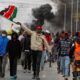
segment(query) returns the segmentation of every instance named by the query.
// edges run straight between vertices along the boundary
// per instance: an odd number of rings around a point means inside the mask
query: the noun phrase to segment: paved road
[[[45,66],[45,68],[43,72],[42,70],[40,74],[41,80],[63,80],[65,79],[61,76],[63,75],[57,74],[57,67],[55,62],[52,66],[52,68],[49,68],[47,63]],[[16,80],[32,80],[32,73],[23,73],[23,71],[20,65],[18,67],[18,79]],[[0,80],[9,80],[9,72],[7,68],[6,71],[6,75],[4,79],[1,79],[0,77]],[[72,80],[70,77],[69,80]]]

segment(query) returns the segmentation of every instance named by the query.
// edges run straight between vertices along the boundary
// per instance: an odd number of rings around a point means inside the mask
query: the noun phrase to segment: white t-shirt
[[[24,38],[23,34],[22,36],[21,34],[18,39],[20,41]]]

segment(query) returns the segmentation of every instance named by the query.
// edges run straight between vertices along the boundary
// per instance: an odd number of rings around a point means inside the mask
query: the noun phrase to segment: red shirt
[[[45,34],[45,37],[49,44],[50,42],[51,44],[52,39],[51,35],[47,34]]]

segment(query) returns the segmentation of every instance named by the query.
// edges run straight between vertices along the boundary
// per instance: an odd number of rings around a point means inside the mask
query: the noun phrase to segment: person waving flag
[[[6,18],[12,21],[13,21],[14,18],[16,18],[17,12],[17,7],[13,5],[11,5],[7,8],[6,8],[0,12],[0,16],[1,15]]]

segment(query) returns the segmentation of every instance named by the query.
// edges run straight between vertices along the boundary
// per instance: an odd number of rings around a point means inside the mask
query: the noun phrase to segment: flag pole
[[[0,14],[1,17],[6,19],[10,21],[11,22],[15,23],[16,25],[16,22],[14,21],[12,21],[1,15]]]

